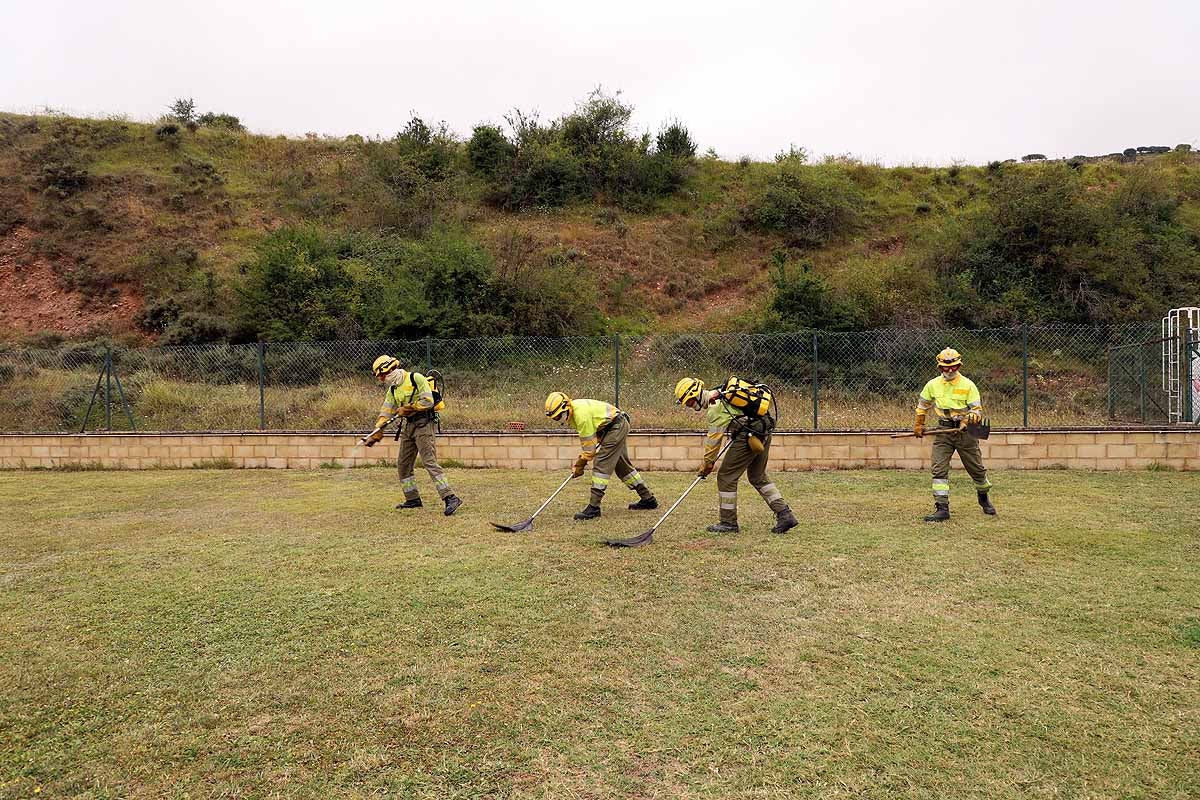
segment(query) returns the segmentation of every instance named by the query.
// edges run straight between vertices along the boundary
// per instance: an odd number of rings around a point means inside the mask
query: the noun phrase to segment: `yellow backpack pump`
[[[757,454],[765,451],[764,438],[775,427],[777,416],[773,394],[767,385],[733,376],[728,379],[718,390],[721,399],[740,414],[739,421],[747,436],[747,442],[751,450]]]

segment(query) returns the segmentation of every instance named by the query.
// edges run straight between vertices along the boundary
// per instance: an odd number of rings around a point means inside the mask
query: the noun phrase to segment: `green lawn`
[[[526,536],[492,532],[486,522],[524,519],[559,482],[558,474],[455,469],[450,477],[467,503],[449,520],[431,503],[419,513],[397,512],[398,485],[390,469],[332,471],[0,472],[0,797],[191,797],[887,798],[1196,797],[1200,788],[1200,526],[1196,517],[1200,474],[1157,472],[1102,474],[1063,471],[994,473],[997,519],[980,516],[965,474],[954,474],[955,519],[939,527],[919,522],[930,507],[927,475],[913,472],[832,472],[775,476],[804,524],[786,537],[769,535],[770,515],[756,495],[743,490],[742,534],[717,538],[702,531],[715,516],[715,485],[700,486],[646,548],[613,551],[598,544],[602,536],[636,534],[657,517],[623,508],[633,495],[616,486],[598,522],[572,523],[586,486],[569,486]],[[676,497],[691,476],[649,475],[662,500]]]

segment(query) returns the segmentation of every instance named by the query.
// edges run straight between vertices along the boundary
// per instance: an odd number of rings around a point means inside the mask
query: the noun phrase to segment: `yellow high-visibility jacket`
[[[975,384],[959,372],[953,381],[947,381],[939,376],[928,381],[921,392],[916,410],[918,414],[924,414],[930,407],[935,408],[939,416],[946,419],[963,416],[967,411],[976,411],[982,413],[980,394]]]
[[[719,398],[719,393],[715,391],[705,393],[702,397],[701,402],[706,414],[707,429],[705,442],[704,461],[708,463],[715,462],[720,449],[722,440],[730,425],[739,414],[737,410]]]
[[[622,413],[620,409],[606,402],[592,399],[576,399],[569,402],[571,410],[570,419],[580,438],[581,460],[590,461],[595,457],[600,434]]]
[[[432,409],[434,405],[434,400],[432,390],[426,377],[419,373],[399,371],[403,373],[389,385],[376,424],[377,428],[385,424],[396,416],[407,416]]]

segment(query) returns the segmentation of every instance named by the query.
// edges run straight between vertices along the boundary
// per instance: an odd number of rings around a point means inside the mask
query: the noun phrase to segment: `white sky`
[[[25,113],[45,106],[83,114],[127,114],[136,120],[157,118],[176,97],[194,97],[198,110],[234,113],[256,133],[393,135],[414,111],[430,122],[444,120],[462,136],[480,121],[498,122],[511,107],[539,111],[544,120],[566,113],[596,85],[618,91],[635,106],[635,126],[653,132],[672,116],[684,121],[703,150],[712,146],[725,158],[769,158],[793,142],[818,155],[847,153],[892,164],[980,163],[1039,151],[1051,157],[1105,153],[1140,145],[1200,144],[1200,0],[959,2],[910,0],[709,2],[494,0],[487,2],[212,0],[0,0],[0,109]]]

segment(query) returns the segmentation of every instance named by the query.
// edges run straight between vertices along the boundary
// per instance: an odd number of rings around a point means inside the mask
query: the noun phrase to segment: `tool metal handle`
[[[685,491],[670,507],[655,524],[650,530],[652,534],[680,504],[701,481],[706,479],[707,476],[697,476]],[[721,449],[717,455],[718,461],[734,441],[730,439]]]
[[[575,476],[571,473],[558,487],[530,517],[530,522],[547,507],[550,503]]]

